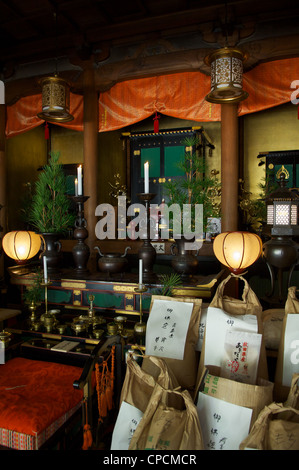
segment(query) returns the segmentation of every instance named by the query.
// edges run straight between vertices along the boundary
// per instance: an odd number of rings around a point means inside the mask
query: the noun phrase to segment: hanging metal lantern
[[[51,77],[47,77],[41,80],[42,88],[42,112],[38,113],[38,117],[46,121],[53,122],[67,122],[73,120],[74,118],[70,113],[70,88],[68,83],[64,80],[56,75]]]
[[[217,103],[232,103],[242,101],[248,97],[248,93],[242,89],[243,73],[243,63],[247,57],[243,52],[235,48],[225,47],[211,53],[210,55],[205,58],[205,63],[211,67],[211,91],[205,98],[208,102]]]

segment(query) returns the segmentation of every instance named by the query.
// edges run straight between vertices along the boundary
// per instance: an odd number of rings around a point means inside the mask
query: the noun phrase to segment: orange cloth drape
[[[198,71],[171,74],[148,78],[135,79],[118,83],[109,90],[99,95],[99,132],[110,131],[123,128],[140,121],[154,114],[156,111],[169,116],[198,122],[215,121],[220,121],[220,105],[209,103],[204,99],[210,90],[210,77]],[[259,111],[290,102],[292,90],[290,86],[293,80],[299,79],[299,58],[292,58],[273,61],[261,64],[243,74],[243,88],[249,93],[249,97],[239,104],[239,116]],[[36,116],[41,109],[41,94],[20,99],[11,106],[7,106],[7,115],[6,136],[10,137],[31,129],[44,122]],[[71,113],[75,118],[72,122],[59,125],[77,130],[83,130],[83,96],[71,94]]]
[[[257,66],[243,75],[243,88],[249,93],[249,97],[239,104],[239,115],[242,115],[263,110],[283,104],[291,101],[291,95],[294,90],[290,87],[292,82],[299,78],[299,58],[292,58],[273,61],[261,64]]]
[[[132,80],[125,82],[121,82],[117,84],[107,92],[100,95],[99,106],[99,114],[100,118],[99,127],[99,131],[115,130],[140,121],[154,114],[156,111],[166,115],[182,119],[198,121],[215,121],[220,120],[220,110],[219,106],[206,102],[205,97],[210,90],[210,77],[198,72],[187,72]]]
[[[44,120],[40,119],[37,115],[42,109],[42,95],[38,94],[21,98],[17,102],[10,106],[7,106],[6,133],[6,137],[11,137],[32,129],[44,123]],[[83,130],[83,96],[71,93],[70,96],[70,113],[74,116],[74,120],[64,124],[58,124],[74,130]]]

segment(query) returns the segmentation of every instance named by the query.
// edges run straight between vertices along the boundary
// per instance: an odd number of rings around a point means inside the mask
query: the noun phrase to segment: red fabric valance
[[[118,83],[109,90],[99,95],[99,132],[111,131],[122,128],[140,121],[154,114],[156,111],[168,116],[199,122],[214,121],[220,121],[220,105],[209,103],[204,99],[210,90],[210,77],[200,72],[186,72],[132,80]],[[239,104],[239,116],[259,111],[290,102],[292,90],[290,86],[292,81],[299,79],[299,57],[268,62],[257,66],[243,75],[243,88],[249,93],[249,97]],[[36,115],[41,109],[41,94],[22,98],[12,105],[7,107],[7,115],[6,136],[10,137],[31,129],[43,123]],[[59,125],[76,130],[83,131],[83,96],[71,94],[71,113],[74,117],[73,121]]]

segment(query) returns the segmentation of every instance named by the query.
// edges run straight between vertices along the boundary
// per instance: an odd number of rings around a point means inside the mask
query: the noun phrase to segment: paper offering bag
[[[273,383],[263,379],[258,379],[255,385],[239,382],[221,377],[217,373],[217,367],[207,366],[204,370],[202,375],[199,381],[195,396],[193,401],[197,402],[198,394],[202,392],[208,395],[242,407],[250,408],[252,410],[251,423],[251,427],[262,409],[273,401]]]
[[[252,449],[263,450],[299,450],[299,410],[296,410],[290,407],[284,407],[283,404],[274,402],[264,408],[259,415],[248,436],[244,439],[240,445],[240,450]]]
[[[204,450],[200,424],[196,407],[188,391],[186,390],[166,390],[156,384],[151,400],[131,439],[129,450],[164,450],[168,451],[177,450]],[[168,406],[167,403],[171,400],[176,402],[177,406]]]
[[[289,393],[293,374],[299,373],[299,300],[296,299],[296,287],[293,286],[288,289],[288,295],[285,306],[285,315],[284,315],[276,365],[274,385],[274,397],[276,401],[285,401]]]
[[[142,369],[132,356],[128,356],[125,376],[121,392],[120,400],[120,404],[125,401],[143,412],[144,412],[149,402],[156,383],[158,383],[163,387],[170,389],[177,387],[178,384],[174,376],[168,368],[164,361],[155,357],[144,357],[143,361],[146,359],[148,365],[146,371]]]
[[[241,330],[259,334],[261,335],[261,340],[260,353],[257,376],[261,378],[268,379],[268,370],[265,345],[263,337],[262,307],[256,295],[249,285],[246,279],[240,276],[229,275],[225,280],[220,283],[212,300],[208,308],[206,325],[202,351],[200,358],[198,377],[201,375],[205,365],[214,365],[220,366],[219,361],[219,354],[224,354],[224,340],[227,328]],[[241,299],[234,298],[224,295],[224,291],[226,284],[231,280],[237,282],[244,282],[244,287]],[[213,320],[210,314],[212,310],[215,316],[217,313],[222,322],[222,327],[218,325],[213,326],[211,331],[210,326]],[[214,359],[211,355],[215,354],[218,350],[218,361],[215,365]],[[215,335],[220,337],[217,341]]]
[[[159,358],[150,356],[145,358],[147,359],[147,370],[142,370],[138,363],[134,360],[133,355],[129,355],[127,359],[127,363],[125,376],[121,392],[120,401],[120,407],[113,432],[111,446],[111,450],[128,450],[132,436],[148,405],[151,401],[152,396],[156,383],[162,387],[170,390],[178,387],[177,381],[163,360]]]

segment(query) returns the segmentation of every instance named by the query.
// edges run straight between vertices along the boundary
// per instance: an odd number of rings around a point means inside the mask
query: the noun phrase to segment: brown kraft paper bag
[[[193,308],[187,333],[184,354],[184,356],[182,360],[167,358],[163,358],[169,369],[174,375],[179,384],[183,388],[192,389],[195,387],[198,365],[198,353],[195,349],[198,341],[199,333],[199,325],[201,312],[202,300],[193,298],[185,297],[180,298],[163,296],[153,295],[151,301],[150,310],[155,299],[168,300],[180,302],[184,302],[193,303]],[[142,365],[142,369],[147,370],[148,365],[147,364],[148,360],[145,358]]]
[[[252,428],[248,436],[244,439],[240,445],[240,450],[252,449],[265,450],[299,450],[299,410],[296,410],[290,407],[284,407],[283,404],[278,404],[273,402],[262,410]]]
[[[198,391],[200,391],[214,397],[236,405],[246,407],[252,409],[251,428],[262,409],[273,401],[273,383],[263,379],[258,379],[257,384],[255,385],[243,383],[218,376],[220,367],[206,366],[197,387],[194,401],[197,402]]]
[[[156,385],[149,404],[131,439],[129,450],[149,450],[149,449],[170,451],[175,450],[204,450],[200,425],[197,410],[191,397],[190,393],[186,390],[182,391],[176,390],[165,390],[157,384]],[[176,406],[168,406],[169,398],[171,398],[172,403]]]
[[[212,307],[218,308],[230,315],[254,315],[257,317],[258,333],[263,335],[262,308],[258,298],[254,292],[250,287],[246,279],[241,276],[230,275],[220,283],[209,306]],[[242,299],[233,298],[223,294],[226,285],[231,279],[234,280],[236,279],[244,282],[244,287],[242,295]],[[260,351],[260,355],[257,376],[266,380],[269,378],[264,338],[262,336],[262,342]],[[205,348],[205,336],[204,338],[202,351],[199,364],[198,378],[201,376],[205,366],[204,352]]]
[[[285,305],[285,314],[283,320],[281,334],[278,351],[274,383],[274,397],[275,401],[280,402],[284,402],[287,398],[290,391],[290,386],[283,385],[283,363],[284,359],[285,339],[285,333],[287,318],[289,314],[299,314],[299,301],[296,297],[296,288],[297,287],[293,286],[288,288],[288,294]],[[299,333],[298,338],[299,340]]]
[[[177,388],[178,384],[175,378],[168,368],[164,361],[159,358],[151,356],[146,357],[148,364],[148,369],[151,370],[154,375],[144,371],[134,359],[132,355],[128,355],[126,372],[121,392],[120,401],[120,405],[124,401],[144,412],[150,400],[156,383],[157,383],[164,388],[169,389]]]

